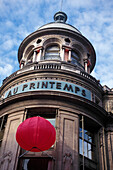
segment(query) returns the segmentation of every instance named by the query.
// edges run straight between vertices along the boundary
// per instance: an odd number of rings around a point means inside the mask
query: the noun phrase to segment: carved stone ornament
[[[72,154],[70,153],[65,153],[64,158],[63,156],[64,169],[65,170],[71,170],[72,164],[73,163]]]
[[[0,168],[2,165],[2,170],[7,170],[9,166],[9,164],[12,160],[12,152],[10,151],[6,152],[8,153],[4,153],[2,157],[0,157]]]

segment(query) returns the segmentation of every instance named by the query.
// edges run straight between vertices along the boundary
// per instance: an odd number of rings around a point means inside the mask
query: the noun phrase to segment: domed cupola
[[[57,12],[54,16],[55,23],[56,22],[61,22],[65,23],[67,20],[67,15],[63,12]]]
[[[63,62],[64,63],[68,65],[68,71],[70,67],[73,70],[81,70],[90,73],[93,69],[95,64],[96,58],[95,51],[93,47],[89,41],[81,34],[79,30],[78,30],[74,27],[66,23],[67,17],[67,15],[63,12],[57,12],[54,16],[54,22],[50,23],[49,23],[41,27],[36,31],[31,34],[24,39],[19,48],[18,54],[18,58],[21,70],[24,67],[34,63],[49,62],[60,62],[62,66]]]

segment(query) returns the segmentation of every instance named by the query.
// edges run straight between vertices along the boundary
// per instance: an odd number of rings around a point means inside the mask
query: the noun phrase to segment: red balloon
[[[47,150],[55,143],[56,137],[56,132],[54,126],[47,120],[41,117],[32,117],[27,119],[18,126],[16,134],[16,139],[21,148],[22,148],[29,151],[30,149],[33,152],[40,152],[46,150]]]

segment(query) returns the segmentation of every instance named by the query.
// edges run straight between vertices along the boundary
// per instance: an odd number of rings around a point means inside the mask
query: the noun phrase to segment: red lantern
[[[33,152],[38,152],[42,151],[47,150],[53,145],[56,139],[56,132],[54,126],[47,120],[41,117],[34,117],[27,119],[19,125],[19,126],[16,133],[16,139],[21,148],[22,148],[29,151],[31,150]]]

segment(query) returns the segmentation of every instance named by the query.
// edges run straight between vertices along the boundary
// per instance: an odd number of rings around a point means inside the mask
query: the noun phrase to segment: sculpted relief
[[[10,162],[12,161],[12,152],[10,151],[6,152],[8,153],[4,153],[2,157],[0,157],[0,167],[2,167],[2,170],[8,170]]]
[[[72,168],[72,164],[73,162],[71,153],[65,153],[64,158],[63,156],[64,169],[65,170],[71,170]]]

